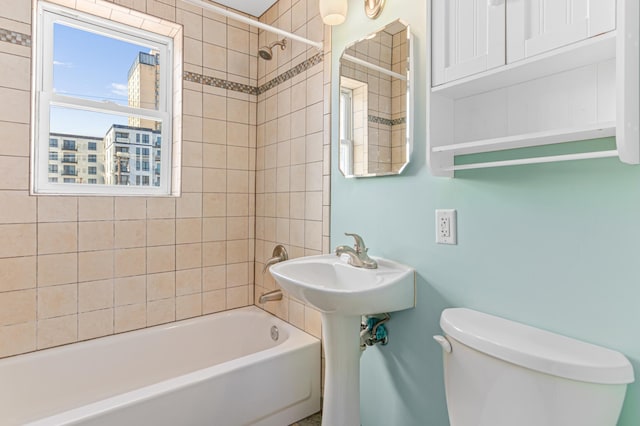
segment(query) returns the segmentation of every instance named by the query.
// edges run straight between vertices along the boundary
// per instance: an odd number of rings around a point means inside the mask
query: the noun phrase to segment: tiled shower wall
[[[275,49],[272,61],[258,60],[258,86],[266,84],[279,76],[286,75],[278,85],[258,95],[257,116],[256,209],[256,252],[255,290],[256,304],[260,293],[277,288],[271,274],[261,272],[265,263],[278,243],[284,245],[290,258],[329,252],[329,195],[330,127],[329,123],[330,93],[330,29],[324,27],[319,13],[317,0],[280,0],[262,16],[261,21],[316,41],[324,40],[325,48],[324,52],[295,41],[288,40],[286,50]],[[282,301],[265,303],[262,307],[298,327],[318,337],[321,333],[319,312],[286,295]],[[280,38],[276,35],[259,31],[259,45],[266,45]]]
[[[279,186],[265,180],[264,166],[260,166],[256,177],[256,160],[265,164],[267,98],[284,88],[279,85],[258,96],[258,86],[318,52],[307,52],[273,69],[263,68],[258,80],[258,30],[176,0],[111,0],[115,4],[184,25],[184,64],[182,170],[182,196],[177,198],[107,197],[53,197],[29,195],[29,160],[31,36],[31,3],[25,0],[4,0],[0,15],[0,180],[0,311],[0,357],[8,356],[252,304],[254,299],[254,254],[261,260],[255,268],[258,273],[275,237],[276,216],[265,226],[264,189],[286,188],[304,193],[304,233],[304,240],[295,239],[292,227],[285,242],[293,256],[323,251],[328,243],[328,137],[323,134],[328,118],[327,60],[288,81],[303,83],[305,103],[304,165],[303,190],[298,191],[299,175],[269,172],[280,177]],[[281,8],[293,24],[300,19],[308,37],[322,40],[323,29],[317,16],[317,1],[302,0]],[[293,300],[292,307],[277,304],[278,314],[319,336],[319,315]],[[261,233],[256,240],[256,181],[262,198],[257,228]],[[56,0],[62,4],[74,6],[77,0]],[[260,274],[258,294],[265,285]],[[294,12],[294,8],[303,7],[304,15]]]

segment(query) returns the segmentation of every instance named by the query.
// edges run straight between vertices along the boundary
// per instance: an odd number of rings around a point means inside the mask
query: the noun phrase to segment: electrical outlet
[[[457,244],[456,223],[456,209],[436,209],[436,243],[443,244]]]

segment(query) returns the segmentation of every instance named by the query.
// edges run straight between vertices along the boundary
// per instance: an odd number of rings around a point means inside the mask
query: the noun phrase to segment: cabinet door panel
[[[432,0],[432,48],[433,84],[434,86],[487,70],[505,64],[505,2],[499,0],[495,1],[483,0]]]
[[[511,63],[523,59],[613,30],[615,26],[615,0],[508,0],[507,11],[507,62]]]

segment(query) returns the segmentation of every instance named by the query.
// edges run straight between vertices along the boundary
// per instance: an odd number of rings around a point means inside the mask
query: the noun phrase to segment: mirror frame
[[[414,143],[414,114],[415,106],[414,102],[415,96],[414,71],[414,43],[413,36],[410,25],[402,19],[395,19],[379,29],[360,38],[346,45],[340,55],[338,67],[338,81],[334,90],[338,98],[338,137],[337,141],[338,147],[338,168],[344,178],[359,178],[401,175],[410,163],[412,158]],[[406,160],[400,168],[396,171],[360,174],[346,174],[340,164],[340,160],[342,156],[341,149],[340,130],[342,126],[342,108],[340,100],[342,89],[341,78],[342,80],[342,68],[343,58],[347,50],[360,42],[366,41],[395,23],[399,23],[405,26],[407,31],[407,69],[406,74],[407,86],[406,109],[407,107],[406,120],[405,142],[406,146]]]

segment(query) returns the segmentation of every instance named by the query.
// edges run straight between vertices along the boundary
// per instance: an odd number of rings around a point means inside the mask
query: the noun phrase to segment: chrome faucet
[[[354,237],[355,243],[353,248],[345,245],[341,245],[336,248],[335,252],[337,256],[341,256],[343,254],[347,254],[349,257],[349,264],[356,267],[362,267],[368,269],[376,269],[378,265],[376,261],[370,258],[367,253],[368,249],[363,240],[359,235],[350,233],[345,233],[346,236]]]
[[[272,257],[266,261],[262,271],[263,275],[269,267],[275,264],[283,261],[288,260],[288,254],[286,250],[283,245],[277,245],[274,249],[272,253]]]

